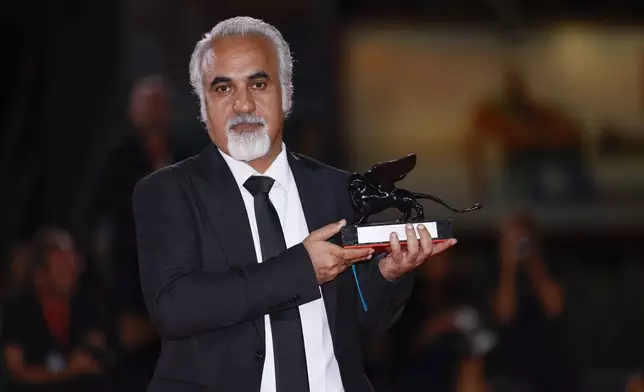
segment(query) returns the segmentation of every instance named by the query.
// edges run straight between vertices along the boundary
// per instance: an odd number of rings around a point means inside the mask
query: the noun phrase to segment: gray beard
[[[227,132],[228,146],[228,151],[231,157],[239,161],[248,162],[263,158],[265,156],[269,153],[271,142],[270,138],[268,134],[268,130],[266,126],[262,126],[261,128],[253,131],[243,131],[239,132],[229,128]]]

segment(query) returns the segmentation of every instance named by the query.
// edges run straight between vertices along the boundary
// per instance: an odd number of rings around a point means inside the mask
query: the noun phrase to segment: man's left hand
[[[390,281],[396,281],[406,274],[419,266],[428,258],[442,252],[456,244],[456,239],[452,239],[442,242],[434,243],[428,230],[421,224],[417,225],[419,240],[412,225],[407,223],[406,230],[406,245],[401,245],[398,237],[395,233],[391,233],[390,238],[390,251],[379,263],[380,270],[384,278]]]

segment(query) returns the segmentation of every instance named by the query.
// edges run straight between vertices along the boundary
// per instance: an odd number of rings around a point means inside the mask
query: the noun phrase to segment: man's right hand
[[[346,249],[326,241],[339,232],[346,223],[344,219],[339,222],[330,224],[310,233],[304,240],[303,243],[311,259],[319,285],[332,280],[341,273],[353,264],[357,262],[370,259],[374,251],[372,248],[366,248]]]

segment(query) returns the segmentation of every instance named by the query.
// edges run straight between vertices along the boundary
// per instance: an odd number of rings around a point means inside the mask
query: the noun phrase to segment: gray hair
[[[203,81],[203,75],[209,64],[215,57],[212,48],[212,43],[216,38],[230,36],[242,36],[252,34],[262,35],[270,40],[274,44],[277,51],[279,66],[279,75],[282,93],[282,107],[285,117],[290,113],[292,104],[293,86],[292,79],[293,61],[288,43],[284,39],[281,33],[273,26],[261,20],[249,17],[234,17],[220,22],[197,43],[192,54],[190,62],[190,81],[195,94],[199,97],[201,121],[206,123],[207,114]]]

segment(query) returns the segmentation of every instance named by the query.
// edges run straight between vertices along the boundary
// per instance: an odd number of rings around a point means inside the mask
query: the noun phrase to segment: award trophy
[[[341,246],[346,248],[365,247],[384,247],[389,245],[389,237],[391,232],[396,232],[401,244],[406,243],[405,224],[412,223],[416,229],[416,225],[422,224],[428,229],[434,242],[440,242],[452,238],[452,219],[427,220],[424,215],[423,207],[417,199],[426,199],[434,201],[457,213],[463,213],[481,209],[482,205],[478,203],[467,209],[459,210],[452,207],[442,200],[432,195],[412,192],[396,187],[396,183],[402,180],[415,167],[417,159],[415,153],[401,158],[376,164],[364,174],[355,173],[350,177],[347,185],[357,214],[354,225],[344,226],[340,233]],[[394,222],[367,223],[369,216],[384,211],[390,208],[396,208],[402,213],[402,217]],[[411,216],[415,211],[415,217]]]

